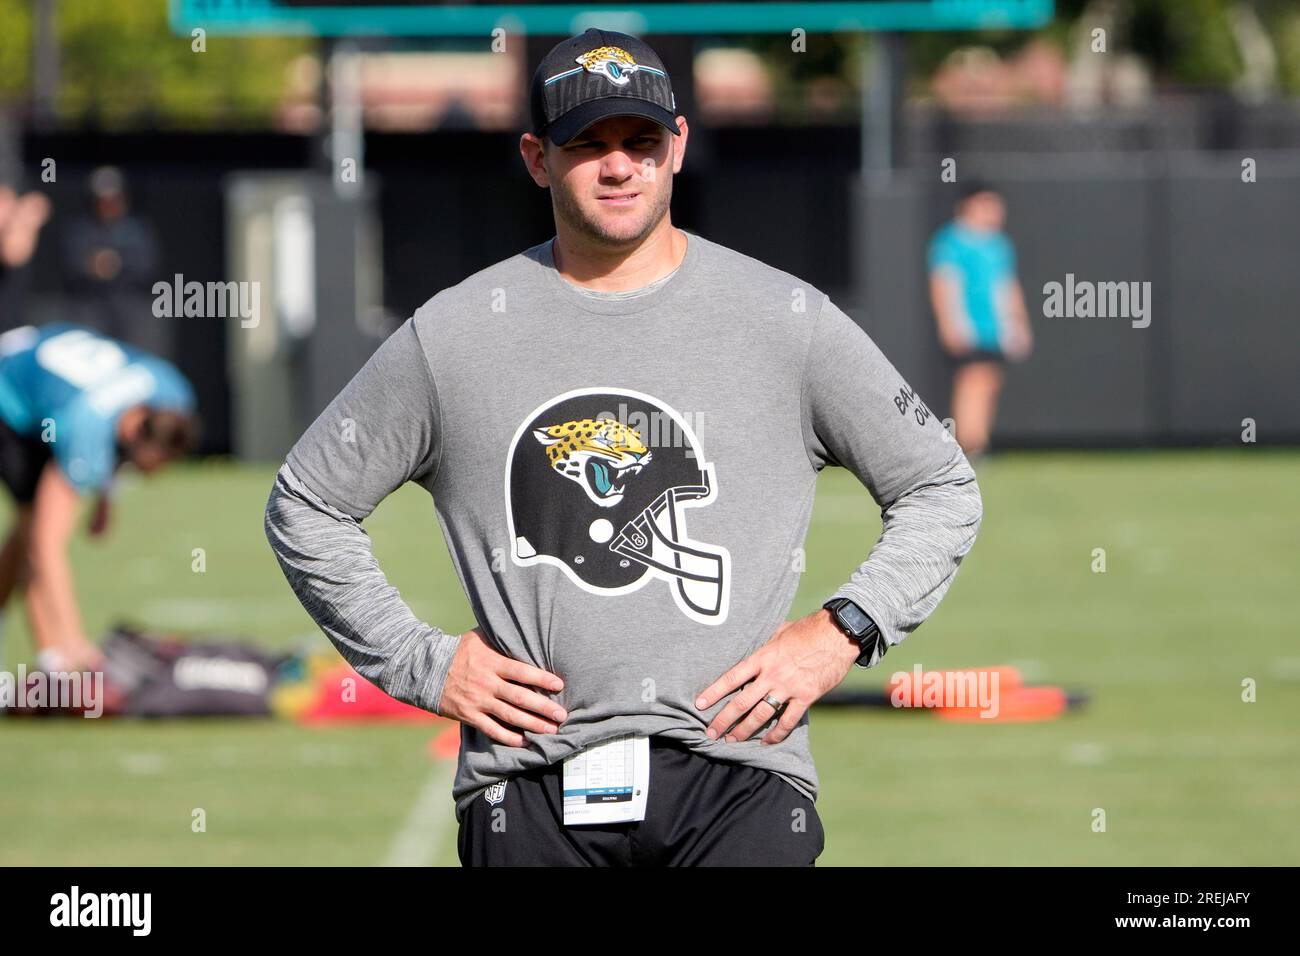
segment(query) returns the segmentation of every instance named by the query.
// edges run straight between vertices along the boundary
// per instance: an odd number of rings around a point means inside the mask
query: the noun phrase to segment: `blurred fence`
[[[923,164],[936,155],[987,153],[1114,153],[1118,152],[1265,149],[1300,149],[1300,105],[1286,101],[1247,104],[1225,92],[1204,92],[1193,96],[1164,98],[1148,105],[1128,107],[1111,105],[1065,110],[1055,107],[1021,107],[1005,115],[986,115],[977,120],[963,119],[926,103],[911,104],[905,111],[900,147],[905,164]]]
[[[1251,151],[1259,180],[1242,182],[1242,156],[1199,153],[1031,156],[986,154],[958,164],[964,175],[985,178],[1002,188],[1009,210],[1008,231],[1017,246],[1018,269],[1037,340],[1031,360],[1010,369],[996,436],[1002,445],[1110,445],[1239,443],[1244,419],[1255,420],[1260,443],[1300,441],[1300,334],[1296,328],[1296,302],[1300,300],[1300,215],[1300,152]],[[935,406],[946,407],[947,371],[934,334],[922,254],[928,235],[950,214],[955,187],[938,182],[937,166],[933,175],[908,174],[855,190],[865,326]],[[1067,275],[1090,282],[1151,282],[1151,324],[1141,329],[1125,318],[1044,316],[1045,284],[1067,282]]]
[[[1259,182],[1241,183],[1239,154],[1135,151],[1125,154],[955,152],[963,176],[979,173],[1007,190],[1009,223],[1039,344],[1031,362],[1011,369],[996,440],[1003,444],[1127,444],[1234,441],[1246,416],[1258,421],[1260,441],[1300,441],[1300,404],[1294,384],[1299,336],[1290,328],[1300,277],[1292,263],[1300,246],[1300,152],[1253,150]],[[673,221],[806,280],[826,291],[868,329],[936,410],[947,411],[947,383],[926,294],[924,255],[930,232],[950,214],[950,188],[939,183],[935,143],[960,145],[981,134],[959,132],[911,153],[912,169],[865,188],[858,179],[860,132],[853,125],[798,128],[741,127],[693,130],[687,164],[674,184]],[[516,134],[450,131],[419,135],[368,135],[366,159],[379,184],[384,303],[394,321],[408,314],[439,290],[554,233],[548,195],[521,168]],[[62,226],[83,206],[82,182],[90,167],[111,161],[127,170],[137,212],[152,222],[163,242],[159,279],[222,280],[226,264],[223,182],[240,170],[301,170],[319,166],[317,140],[274,134],[178,135],[29,134],[21,153],[29,185],[36,185],[42,158],[58,158],[58,182],[45,186],[56,207],[34,262],[27,321],[58,318],[62,304],[57,247]],[[208,453],[231,449],[231,399],[226,357],[228,319],[169,319],[172,356],[197,385]],[[1155,314],[1149,329],[1134,329],[1122,320],[1049,320],[1038,314],[1044,281],[1062,281],[1067,273],[1094,281],[1151,280]],[[364,354],[339,354],[340,373],[360,366]]]

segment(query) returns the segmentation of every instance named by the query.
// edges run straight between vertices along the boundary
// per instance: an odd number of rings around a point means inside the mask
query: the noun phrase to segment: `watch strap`
[[[854,602],[845,597],[833,597],[822,606],[830,611],[832,618],[845,634],[858,643],[861,652],[855,662],[858,666],[869,667],[883,657],[887,649],[880,630],[873,618]],[[839,613],[845,605],[851,605],[867,621],[867,625],[859,631],[849,626]]]

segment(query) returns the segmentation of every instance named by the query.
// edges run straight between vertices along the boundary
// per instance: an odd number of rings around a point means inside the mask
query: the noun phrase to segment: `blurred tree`
[[[1226,87],[1236,78],[1242,66],[1229,21],[1228,10],[1234,0],[1132,0],[1132,9],[1127,18],[1127,47],[1151,65],[1157,77],[1191,85]]]
[[[57,108],[61,122],[114,128],[144,124],[175,127],[266,126],[272,121],[286,81],[286,67],[297,55],[316,49],[315,40],[300,38],[206,36],[206,52],[194,52],[190,36],[174,36],[167,25],[167,4],[162,0],[105,3],[100,0],[58,0],[56,16],[61,72]],[[29,95],[31,84],[31,0],[0,0],[0,94],[10,98]]]
[[[790,35],[778,33],[741,34],[700,39],[711,46],[732,46],[754,51],[762,60],[772,80],[776,115],[779,122],[795,125],[805,122],[818,122],[833,118],[850,121],[858,114],[857,100],[860,83],[861,59],[871,44],[864,34],[823,32],[805,35],[803,49],[793,50],[794,39]]]
[[[926,83],[946,57],[955,50],[967,46],[987,46],[1003,57],[1015,51],[1036,35],[1047,38],[1066,50],[1071,30],[1106,4],[1114,7],[1122,27],[1120,36],[1108,38],[1111,50],[1122,49],[1136,54],[1148,65],[1159,82],[1192,86],[1227,87],[1239,78],[1244,66],[1237,39],[1233,35],[1231,13],[1235,6],[1247,7],[1257,14],[1277,52],[1279,77],[1284,92],[1300,92],[1300,5],[1294,0],[1057,0],[1055,21],[1036,34],[1017,31],[965,31],[910,34],[909,57],[913,83]]]
[[[31,78],[32,12],[30,0],[0,0],[0,98],[11,100],[29,91]]]
[[[1271,0],[1260,5],[1262,16],[1276,48],[1279,80],[1282,90],[1292,95],[1300,94],[1300,5],[1293,0]]]

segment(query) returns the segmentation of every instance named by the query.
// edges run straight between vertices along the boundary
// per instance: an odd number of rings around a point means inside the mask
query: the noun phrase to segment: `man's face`
[[[96,215],[101,219],[107,221],[119,218],[126,213],[126,200],[123,194],[114,192],[95,196],[94,205]]]
[[[990,191],[983,191],[970,196],[961,205],[959,212],[960,217],[970,229],[987,232],[1000,232],[1005,223],[1005,205],[1002,199],[997,193]]]
[[[614,246],[635,245],[667,215],[671,202],[673,174],[681,168],[682,153],[677,140],[685,140],[685,119],[677,118],[682,135],[675,136],[653,120],[632,116],[612,116],[592,124],[561,147],[544,140],[541,177],[533,170],[539,183],[550,187],[555,214],[571,227],[600,244]]]
[[[127,457],[135,467],[145,474],[152,474],[170,462],[171,458],[156,444],[151,442],[137,441],[127,446]]]

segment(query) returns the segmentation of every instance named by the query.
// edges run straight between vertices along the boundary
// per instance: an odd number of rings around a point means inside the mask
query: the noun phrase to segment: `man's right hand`
[[[941,344],[945,352],[954,357],[960,357],[970,352],[970,344],[964,334],[953,326],[947,323],[941,323],[939,327],[939,336]]]
[[[500,744],[516,747],[525,747],[525,738],[516,728],[538,733],[558,733],[557,723],[567,719],[567,713],[556,703],[531,688],[538,688],[555,692],[563,689],[563,682],[557,675],[498,653],[488,645],[481,631],[476,628],[463,634],[447,675],[439,706],[439,714],[472,725]]]

